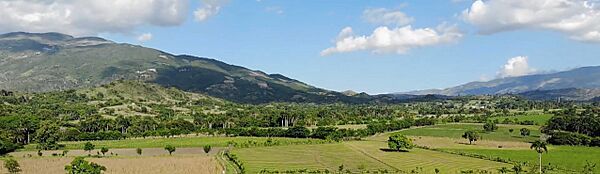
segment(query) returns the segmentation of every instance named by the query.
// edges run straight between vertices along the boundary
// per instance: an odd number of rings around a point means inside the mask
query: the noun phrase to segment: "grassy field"
[[[550,114],[533,114],[531,115],[514,116],[510,116],[496,117],[490,119],[493,120],[497,120],[500,122],[501,122],[506,119],[512,120],[516,119],[519,121],[532,121],[538,125],[545,125],[549,119],[554,115]]]
[[[406,130],[401,131],[403,135],[416,136],[446,137],[452,138],[456,138],[460,139],[464,132],[468,130],[477,130],[482,131],[481,136],[481,140],[508,141],[533,141],[539,138],[540,135],[539,126],[512,125],[508,125],[498,124],[498,130],[491,132],[484,132],[483,124],[472,123],[462,123],[458,124],[448,124],[438,125]],[[531,135],[527,137],[521,136],[519,130],[522,128],[527,128],[531,130]],[[515,130],[510,134],[509,129]],[[381,136],[385,139],[387,137]]]
[[[600,148],[596,147],[587,147],[565,146],[550,146],[548,153],[543,154],[543,161],[544,165],[551,164],[563,168],[575,171],[579,171],[583,168],[587,161],[595,163],[600,165]],[[451,151],[485,155],[491,157],[497,157],[536,164],[538,163],[537,152],[530,149],[515,150],[509,149],[502,150],[498,149],[447,149]],[[600,168],[597,167],[595,171],[600,174]]]
[[[442,171],[442,173],[456,173],[462,170],[471,169],[483,169],[494,171],[498,168],[509,165],[501,163],[466,157],[444,153],[420,149],[413,149],[409,152],[387,152],[380,149],[386,148],[387,144],[381,141],[351,141],[347,142],[334,144],[310,145],[299,145],[268,147],[237,149],[233,151],[244,163],[248,173],[256,173],[263,169],[274,170],[303,169],[327,169],[331,171],[337,171],[340,165],[344,165],[344,168],[356,172],[360,169],[372,170],[381,169],[386,169],[390,171],[400,170],[407,172],[414,170],[418,167],[422,167],[422,172],[427,173],[433,173],[436,168]]]
[[[177,147],[202,147],[205,145],[210,145],[214,147],[224,147],[228,146],[228,142],[238,142],[238,143],[250,141],[257,141],[261,142],[265,141],[270,138],[262,137],[176,137],[174,138],[152,138],[142,139],[138,138],[134,139],[117,140],[103,141],[91,141],[97,148],[103,147],[107,147],[112,149],[119,148],[161,148],[168,144]],[[84,145],[87,141],[83,141],[79,142],[62,142],[59,144],[64,144],[66,149],[83,149]],[[306,141],[306,139],[282,138],[271,138],[271,139],[283,142],[297,142]],[[31,151],[36,150],[36,144],[31,144],[26,146],[23,150],[27,151]]]
[[[499,125],[499,130],[495,132],[482,134],[482,140],[478,141],[473,145],[468,145],[466,140],[460,137],[465,130],[482,130],[481,124],[448,124],[446,125],[438,125],[404,130],[399,132],[412,137],[418,145],[455,152],[459,152],[483,155],[491,157],[498,157],[522,162],[537,163],[537,153],[529,148],[529,141],[537,139],[539,133],[537,126],[505,125]],[[593,162],[600,165],[600,148],[596,147],[564,146],[555,146],[549,145],[549,153],[543,155],[544,164],[551,164],[565,169],[574,170],[581,170],[587,161]],[[518,136],[518,130],[522,127],[526,127],[532,130],[532,136],[525,138]],[[384,140],[390,133],[373,137],[370,139],[380,140]],[[511,128],[515,129],[514,134],[509,134],[507,130]],[[600,168],[596,168],[596,172],[600,173]],[[502,148],[497,147],[502,145]]]

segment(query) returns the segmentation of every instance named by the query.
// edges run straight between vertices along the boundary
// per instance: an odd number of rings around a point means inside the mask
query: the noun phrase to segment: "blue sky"
[[[372,94],[449,87],[472,81],[531,74],[555,70],[564,70],[582,66],[600,65],[600,46],[595,34],[600,29],[597,17],[592,18],[586,27],[572,28],[562,27],[562,21],[552,21],[552,19],[568,19],[583,8],[590,14],[599,14],[596,7],[586,8],[585,4],[572,0],[572,14],[556,13],[545,14],[550,18],[534,16],[514,23],[493,22],[489,21],[509,21],[532,15],[514,13],[511,5],[493,0],[477,2],[462,0],[363,1],[345,0],[318,1],[314,0],[294,0],[286,1],[264,0],[197,1],[193,0],[182,3],[182,20],[168,23],[140,21],[138,25],[120,26],[103,30],[86,28],[75,31],[71,26],[60,26],[50,29],[81,35],[99,35],[115,41],[139,44],[177,54],[187,54],[218,59],[225,62],[271,73],[279,73],[315,86],[338,91],[351,90]],[[338,35],[344,28],[351,26],[353,38],[371,35],[377,27],[386,27],[391,30],[408,26],[415,30],[429,28],[441,33],[436,27],[444,23],[462,35],[449,41],[411,47],[401,53],[397,52],[397,46],[387,51],[378,52],[376,46],[363,44],[366,48],[321,55],[322,50],[336,46]],[[386,24],[369,21],[364,14],[369,9],[379,9],[389,13],[400,12],[411,18],[412,22],[400,24]],[[8,23],[1,23],[0,31],[19,29],[26,22],[15,19],[15,27],[10,28]],[[213,11],[200,21],[193,12],[207,7]],[[140,42],[136,36],[148,32],[152,37]],[[468,9],[473,13],[468,19],[462,12]],[[18,8],[18,4],[0,8]],[[517,7],[527,9],[529,4],[523,4]],[[518,70],[504,68],[505,63]],[[485,4],[485,11],[475,8]],[[526,59],[512,59],[520,56]],[[540,2],[544,0],[535,0],[530,2]],[[67,30],[59,27],[71,27]],[[511,65],[509,59],[515,60]],[[510,15],[495,15],[505,13]]]

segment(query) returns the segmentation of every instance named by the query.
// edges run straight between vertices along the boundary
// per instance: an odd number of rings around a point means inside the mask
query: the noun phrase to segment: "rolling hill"
[[[248,103],[285,102],[314,102],[318,103],[333,102],[364,102],[369,101],[369,97],[352,97],[334,91],[324,90],[278,74],[268,74],[263,72],[225,63],[217,60],[186,55],[174,55],[158,50],[135,45],[113,42],[99,37],[83,37],[79,38],[59,33],[34,33],[16,32],[0,35],[0,88],[13,91],[39,92],[92,87],[118,80],[141,80],[162,85],[166,87],[174,87],[185,91],[202,93],[232,101]]]

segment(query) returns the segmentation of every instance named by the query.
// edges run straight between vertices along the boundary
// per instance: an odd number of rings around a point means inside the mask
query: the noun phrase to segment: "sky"
[[[598,0],[476,0],[389,0],[369,1],[347,0],[105,0],[41,0],[37,1],[12,0],[0,2],[0,32],[24,31],[29,32],[58,32],[79,36],[100,36],[114,41],[141,45],[176,54],[185,54],[211,58],[268,73],[278,73],[321,88],[340,91],[349,90],[374,94],[449,87],[470,82],[572,69],[577,67],[600,65],[600,9]]]

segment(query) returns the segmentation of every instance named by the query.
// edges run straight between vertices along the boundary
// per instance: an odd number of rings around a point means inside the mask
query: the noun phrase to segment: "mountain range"
[[[279,74],[271,74],[225,63],[214,59],[184,55],[176,55],[155,49],[124,43],[118,43],[98,37],[76,37],[59,33],[36,33],[14,32],[0,35],[0,89],[28,92],[38,92],[93,87],[119,80],[137,80],[160,85],[164,87],[174,87],[183,91],[200,93],[236,102],[247,103],[292,102],[331,103],[339,102],[350,103],[396,102],[410,100],[441,99],[454,96],[471,95],[489,95],[518,94],[531,99],[544,100],[563,98],[569,100],[593,100],[600,99],[600,67],[584,67],[562,72],[502,78],[484,82],[472,82],[444,89],[425,90],[390,94],[372,95],[350,91],[338,92],[319,88]]]
[[[203,93],[213,96],[233,101],[247,103],[284,102],[366,102],[367,98],[349,96],[341,93],[315,87],[279,74],[268,74],[263,72],[229,64],[213,59],[183,55],[174,55],[158,50],[130,44],[117,43],[98,37],[83,37],[79,38],[59,33],[34,33],[17,32],[0,35],[0,89],[30,92],[38,92],[88,87],[92,87],[118,80],[142,80],[147,82],[159,84],[166,87],[174,87],[186,91]]]
[[[556,99],[560,97],[569,100],[589,100],[594,98],[600,96],[600,66],[592,66],[588,67],[583,67],[570,70],[552,73],[528,75],[524,76],[500,78],[483,82],[472,82],[457,86],[444,89],[437,89],[414,91],[396,94],[410,94],[415,95],[434,94],[451,96],[472,95],[488,95],[517,94],[532,99],[543,100]]]

